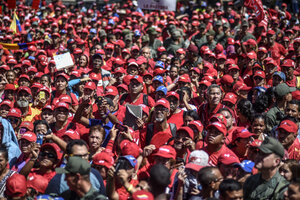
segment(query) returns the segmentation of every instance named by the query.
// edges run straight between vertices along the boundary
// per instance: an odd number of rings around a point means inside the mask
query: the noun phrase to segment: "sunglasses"
[[[55,159],[56,157],[56,155],[52,153],[48,152],[42,152],[40,153],[41,157],[46,157],[46,156],[51,159]]]

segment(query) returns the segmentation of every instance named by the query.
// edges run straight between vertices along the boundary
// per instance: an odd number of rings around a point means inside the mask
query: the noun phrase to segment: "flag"
[[[13,20],[10,26],[10,30],[11,28],[14,32],[14,34],[15,34],[22,31],[19,19],[15,11],[14,14]]]
[[[0,45],[2,45],[3,49],[16,50],[20,49],[23,50],[27,50],[29,46],[33,45],[38,42],[36,41],[28,43],[4,43],[0,42]]]
[[[244,2],[244,6],[250,9],[254,10],[254,12],[258,21],[259,22],[260,22],[265,18],[265,14],[262,2],[260,1],[262,0],[245,0]]]

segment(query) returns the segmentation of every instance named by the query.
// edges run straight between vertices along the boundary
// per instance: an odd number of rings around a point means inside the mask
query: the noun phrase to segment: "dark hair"
[[[86,146],[88,149],[88,147],[87,143],[83,140],[79,139],[75,140],[71,140],[67,145],[66,150],[66,154],[70,154],[74,153],[72,151],[73,146],[77,145],[82,146]]]
[[[5,147],[2,143],[0,146],[0,153],[3,153],[3,155],[6,160],[7,162],[8,160],[8,151],[6,147],[6,145]]]
[[[183,116],[184,117],[189,116],[193,118],[195,120],[199,120],[199,118],[198,113],[194,110],[186,110],[188,111],[184,111]]]
[[[215,181],[216,177],[212,172],[214,171],[212,170],[218,169],[217,167],[209,166],[207,167],[205,167],[201,169],[198,173],[198,177],[197,178],[200,184],[204,187],[208,187],[211,182],[214,181]]]
[[[269,100],[267,96],[267,95],[264,94],[266,93],[263,93],[259,95],[253,105],[253,109],[254,109],[256,113],[261,113],[265,112],[268,107],[268,100]]]
[[[252,121],[254,114],[254,112],[252,104],[249,100],[245,99],[242,99],[238,102],[237,107],[242,115],[246,117],[249,120],[247,121]]]
[[[149,182],[151,186],[160,191],[164,191],[166,187],[170,184],[170,172],[168,168],[161,164],[157,164],[153,166],[150,171],[150,175]]]
[[[37,125],[43,124],[44,125],[47,127],[47,131],[51,130],[50,129],[50,127],[46,120],[37,120],[33,123],[34,127],[34,133],[36,133],[36,129]]]
[[[174,66],[174,62],[178,61],[181,62],[179,58],[177,57],[173,57],[171,60],[171,67],[176,67],[176,68],[178,67]]]
[[[266,117],[265,114],[256,114],[255,116],[254,114],[253,120],[251,121],[252,125],[254,121],[256,119],[264,119],[262,120],[266,121]]]
[[[272,88],[268,88],[265,93],[265,94],[268,98],[268,107],[267,105],[268,109],[273,103],[273,99],[275,98],[275,94],[274,89],[276,87],[270,87]]]
[[[297,124],[298,120],[294,117],[288,116],[284,116],[286,117],[283,117],[281,121],[285,120],[289,120]],[[281,122],[280,121],[280,123],[281,123]]]
[[[46,77],[48,80],[51,85],[51,81],[52,82],[50,75],[49,74],[45,74],[41,76],[41,80],[43,77]]]
[[[110,106],[114,106],[112,99],[108,98],[109,97],[104,97],[104,99],[106,99],[108,105]]]
[[[191,98],[192,92],[190,87],[184,87],[180,88],[180,90],[178,92],[179,94],[183,92],[184,91],[186,91],[189,98]]]
[[[242,184],[237,181],[233,179],[226,179],[222,181],[219,187],[220,197],[221,195],[224,199],[226,196],[226,191],[238,191],[242,189]]]
[[[300,112],[300,101],[298,100],[292,99],[294,100],[292,100],[288,102],[287,101],[287,105],[291,104],[299,106],[298,107],[298,112]]]

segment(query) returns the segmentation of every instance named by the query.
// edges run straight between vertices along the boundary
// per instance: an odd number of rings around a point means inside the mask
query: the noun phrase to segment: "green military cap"
[[[65,168],[58,168],[56,169],[56,173],[61,174],[63,173],[68,174],[74,174],[78,173],[82,175],[88,175],[90,172],[91,167],[89,162],[81,157],[73,156],[69,158]]]
[[[215,31],[213,30],[209,30],[207,33],[208,35],[215,36]]]
[[[206,27],[207,26],[203,23],[200,24],[200,29],[205,29]]]
[[[171,34],[172,36],[177,38],[182,36],[181,35],[181,34],[179,30],[175,30],[171,32]]]
[[[280,142],[274,138],[270,137],[266,137],[264,141],[262,143],[260,147],[257,148],[261,149],[259,150],[266,154],[270,154],[273,153],[281,157],[282,159],[284,156],[284,148]]]
[[[156,28],[150,27],[147,32],[148,34],[152,35],[156,35],[157,33],[158,32],[154,29]]]
[[[227,22],[223,24],[223,27],[227,27],[228,29],[229,25]]]
[[[148,35],[144,35],[143,37],[142,35],[142,42],[149,42],[150,40]]]
[[[248,28],[249,25],[247,20],[245,20],[242,22],[242,26],[247,26]]]
[[[124,41],[128,40],[132,41],[132,37],[131,34],[127,34],[126,36],[125,34]]]
[[[99,37],[106,36],[108,35],[106,33],[105,30],[100,30],[99,33]]]
[[[293,87],[289,87],[286,83],[282,83],[280,84],[279,84],[276,86],[274,91],[277,96],[279,97],[283,97],[289,93],[294,91],[297,90]]]
[[[216,22],[216,26],[222,26],[222,22],[220,20]]]

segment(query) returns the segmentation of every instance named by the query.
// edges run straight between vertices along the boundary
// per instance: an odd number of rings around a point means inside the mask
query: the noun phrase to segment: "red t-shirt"
[[[73,117],[69,117],[66,124],[62,129],[58,130],[56,130],[55,126],[55,122],[51,124],[50,125],[51,129],[54,134],[60,138],[62,138],[63,134],[66,132],[69,125],[72,121],[73,119]]]
[[[202,123],[204,126],[205,128],[208,124],[209,120],[211,117],[212,116],[218,112],[221,108],[225,108],[225,105],[224,105],[220,103],[217,105],[215,109],[211,112],[209,112],[209,105],[207,102],[206,104],[202,104],[199,108],[198,110],[198,114]]]
[[[177,129],[179,129],[184,123],[183,119],[183,115],[184,111],[182,110],[181,109],[179,113],[171,114],[171,115],[168,120],[168,121],[166,122],[175,124]]]
[[[300,159],[300,138],[296,138],[296,139],[293,143],[288,150],[289,159],[293,159],[299,161]]]
[[[56,172],[54,171],[49,172],[51,173],[42,173],[38,170],[40,169],[34,169],[29,173],[28,177],[36,175],[40,175],[47,179],[49,183],[50,181],[56,174]]]
[[[212,166],[217,166],[219,157],[222,155],[227,154],[233,155],[233,156],[237,157],[230,149],[225,146],[227,145],[223,145],[220,150],[219,150],[215,152],[209,152],[207,149],[207,147],[205,147],[201,150],[204,150],[209,156],[209,164]]]
[[[141,93],[138,98],[135,102],[132,101],[130,95],[128,94],[123,104],[122,104],[123,106],[127,104],[127,103],[133,105],[137,105],[144,104],[143,99],[144,98],[143,95],[145,94]],[[155,102],[152,97],[148,96],[148,107],[150,108],[154,107],[155,103]]]
[[[72,104],[73,106],[77,106],[79,104],[77,99],[75,95],[76,94],[70,93],[70,96],[72,100]],[[58,102],[60,97],[63,95],[66,95],[64,94],[59,94],[56,90],[55,95],[55,96],[52,102],[53,106],[54,105]]]
[[[130,195],[125,188],[125,187],[122,186],[117,184],[116,182],[115,186],[116,184],[116,192],[117,192],[119,196],[119,200],[127,200],[130,196]],[[130,184],[132,184],[134,188],[135,187],[138,185],[139,181],[137,180],[132,180],[131,179]]]

